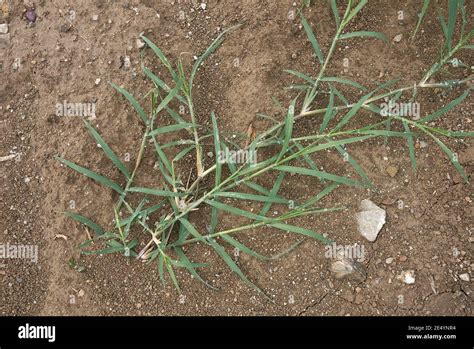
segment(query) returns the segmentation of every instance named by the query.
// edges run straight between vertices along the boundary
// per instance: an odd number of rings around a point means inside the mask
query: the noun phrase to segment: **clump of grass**
[[[212,129],[208,130],[197,122],[193,97],[193,83],[201,65],[221,44],[228,33],[238,29],[238,25],[223,32],[196,61],[188,75],[180,59],[174,66],[161,50],[146,37],[141,37],[169,72],[172,81],[166,83],[143,64],[143,72],[155,85],[150,95],[151,107],[149,114],[130,93],[116,85],[110,84],[129,101],[145,126],[145,130],[134,169],[127,168],[98,132],[85,120],[85,125],[92,137],[123,176],[121,184],[58,156],[60,162],[117,192],[120,198],[113,209],[115,227],[110,230],[103,229],[91,219],[68,211],[66,215],[90,228],[97,236],[81,245],[84,254],[98,254],[117,253],[155,263],[164,284],[166,272],[178,291],[180,287],[175,268],[183,268],[206,286],[215,288],[199,275],[199,269],[207,266],[206,261],[193,261],[188,257],[189,246],[199,242],[209,247],[247,284],[263,293],[247,276],[228,252],[228,246],[261,260],[277,258],[292,250],[308,237],[326,243],[333,243],[325,235],[289,222],[306,215],[316,215],[344,209],[340,207],[323,208],[318,206],[320,200],[340,186],[374,187],[369,177],[346,149],[346,145],[361,142],[378,137],[398,137],[406,141],[413,168],[416,171],[415,138],[426,134],[446,153],[456,169],[467,182],[467,177],[456,156],[439,138],[474,137],[474,132],[457,132],[434,127],[432,123],[454,108],[470,95],[471,88],[467,87],[458,97],[433,113],[416,121],[396,115],[390,115],[375,123],[356,128],[348,127],[361,111],[367,111],[380,115],[381,111],[376,103],[388,98],[395,101],[408,92],[415,95],[419,89],[442,88],[451,89],[465,85],[468,80],[458,79],[434,83],[429,82],[460,49],[473,49],[470,44],[474,31],[464,33],[466,18],[462,1],[450,1],[448,24],[444,26],[445,42],[440,60],[431,67],[417,84],[404,87],[396,87],[398,80],[385,81],[370,91],[358,82],[325,74],[337,45],[347,39],[367,37],[387,41],[383,34],[371,31],[348,32],[346,28],[366,4],[368,0],[348,1],[344,11],[340,12],[335,0],[331,0],[331,7],[336,25],[336,33],[327,52],[323,52],[314,31],[301,13],[301,21],[320,66],[318,75],[314,78],[301,72],[290,70],[285,71],[302,80],[302,84],[289,87],[299,92],[286,109],[282,122],[266,115],[274,124],[262,133],[247,137],[243,150],[268,149],[271,154],[256,163],[221,163],[218,156],[222,151],[240,149],[238,145],[221,137],[217,116],[211,112]],[[267,227],[301,236],[297,243],[275,256],[265,256],[247,246],[238,239],[240,234],[263,227]],[[289,199],[280,194],[283,181],[289,174],[318,178],[324,187],[305,202],[293,207]],[[136,179],[147,145],[152,143],[163,182],[161,187],[136,187]],[[314,155],[328,149],[336,149],[358,174],[358,179],[321,170],[314,159]],[[301,118],[322,116],[319,129],[297,138],[293,133],[295,125]],[[192,218],[192,212],[204,206],[210,207],[210,216],[198,218],[209,220],[207,231],[200,231]],[[222,230],[218,230],[218,220],[225,213],[246,219],[245,224]],[[179,172],[179,165],[187,154],[194,154],[195,165],[193,181],[182,179],[191,178],[187,173]],[[215,163],[205,168],[202,148],[204,139],[212,139]],[[336,88],[341,83],[364,93],[359,100],[351,102]],[[259,213],[255,213],[226,203],[226,198],[262,205]],[[162,136],[186,130],[190,138],[163,143]],[[329,104],[324,108],[314,108],[315,102],[322,91],[329,91]],[[256,179],[268,174],[276,174],[276,179],[270,188],[257,184]],[[454,46],[454,30],[458,9],[462,15],[462,33]],[[274,204],[288,205],[287,211],[274,217],[268,213]],[[190,120],[185,120],[171,105],[184,105],[190,113]],[[159,116],[168,115],[175,123],[167,126],[157,125]],[[131,193],[140,196],[139,205],[133,206],[129,201]],[[93,240],[103,242],[104,248],[90,249]],[[204,179],[212,179],[212,187],[203,187]],[[134,229],[139,233],[139,238],[132,239],[130,234]],[[177,156],[168,155],[171,148],[177,149]],[[392,129],[392,123],[401,124],[399,130]],[[160,219],[151,219],[152,215],[159,212]]]

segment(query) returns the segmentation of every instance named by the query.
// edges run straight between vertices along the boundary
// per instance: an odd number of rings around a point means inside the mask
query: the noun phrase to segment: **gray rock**
[[[361,201],[360,206],[361,211],[356,214],[356,218],[359,232],[363,236],[368,240],[372,242],[375,241],[379,233],[386,221],[386,212],[371,201],[367,199]]]

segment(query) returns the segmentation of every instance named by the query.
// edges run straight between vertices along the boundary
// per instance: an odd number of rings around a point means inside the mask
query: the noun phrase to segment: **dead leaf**
[[[54,239],[56,239],[60,238],[65,240],[66,242],[68,239],[68,237],[62,234],[56,234]]]

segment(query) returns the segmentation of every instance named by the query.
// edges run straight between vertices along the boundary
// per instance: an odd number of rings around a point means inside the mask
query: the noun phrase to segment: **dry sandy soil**
[[[419,315],[473,315],[472,283],[458,279],[460,274],[473,272],[472,248],[474,195],[472,184],[464,184],[444,154],[431,142],[417,149],[419,170],[414,175],[404,140],[392,139],[385,145],[382,138],[348,147],[376,185],[377,191],[341,187],[323,201],[324,206],[346,205],[346,211],[300,219],[297,224],[325,233],[342,244],[364,244],[367,255],[364,263],[369,275],[363,283],[333,278],[321,242],[307,240],[290,254],[270,262],[260,262],[241,253],[237,264],[275,300],[272,304],[240,280],[225,264],[203,245],[194,246],[190,254],[199,260],[213,263],[201,275],[219,288],[218,292],[207,289],[183,270],[178,273],[184,295],[180,297],[169,281],[163,288],[156,267],[117,255],[81,256],[77,246],[86,239],[85,229],[62,214],[75,201],[75,210],[110,228],[116,194],[59,164],[53,157],[59,155],[118,180],[120,175],[93,142],[79,118],[55,116],[56,102],[96,102],[96,126],[120,157],[130,152],[133,164],[143,131],[139,118],[125,100],[106,83],[111,80],[140,98],[144,96],[151,86],[140,68],[140,53],[135,40],[143,32],[175,61],[182,51],[186,60],[203,51],[222,29],[241,22],[244,26],[232,33],[199,72],[195,90],[195,102],[199,123],[210,125],[210,111],[216,111],[223,134],[245,133],[250,122],[254,121],[259,132],[269,125],[254,118],[257,111],[283,118],[272,102],[272,95],[287,104],[294,95],[283,88],[297,81],[282,71],[290,68],[314,75],[319,67],[298,20],[288,19],[288,12],[295,9],[292,0],[248,0],[242,1],[208,0],[206,10],[198,9],[199,2],[162,0],[35,1],[38,20],[31,26],[22,16],[30,1],[2,0],[2,23],[9,24],[9,38],[0,42],[1,91],[0,96],[0,155],[19,154],[15,159],[0,163],[0,243],[39,245],[39,260],[37,264],[22,260],[0,260],[0,315]],[[369,39],[353,39],[337,50],[328,72],[372,86],[392,78],[401,78],[401,87],[418,80],[437,57],[442,36],[435,10],[431,9],[415,42],[407,40],[415,27],[420,1],[369,1],[351,28],[380,31],[389,38],[389,44]],[[354,216],[360,200],[369,198],[387,211],[387,222],[374,244],[367,241],[357,232]],[[305,12],[324,50],[328,50],[335,26],[327,1],[316,0]],[[263,254],[273,254],[296,241],[296,237],[264,228],[244,236],[243,241]],[[455,129],[472,130],[472,99],[467,98],[462,105],[449,113],[439,125]],[[300,202],[321,184],[315,179],[288,179],[281,194]],[[460,92],[429,91],[420,93],[422,115],[437,109]],[[474,149],[470,139],[447,142],[457,153],[470,178],[474,168]],[[332,151],[317,159],[331,172],[351,174],[351,169]],[[147,160],[141,170],[146,179],[157,177],[151,148],[147,150]],[[411,268],[416,272],[416,282],[409,286],[396,279],[396,275]],[[296,125],[298,134],[318,129],[318,121],[307,119]],[[165,71],[148,49],[144,58],[156,73]],[[69,266],[71,257],[86,269],[80,273]],[[472,57],[465,51],[458,58],[472,66]],[[385,172],[389,164],[399,168],[394,178]],[[343,88],[346,97],[358,98],[353,88]],[[467,0],[468,20],[472,22],[473,2]],[[123,67],[124,56],[131,57],[131,67]],[[191,217],[202,228],[200,212]],[[348,70],[343,72],[343,58],[350,60]],[[232,219],[224,216],[219,225],[224,227]],[[391,39],[401,33],[404,38],[396,44]],[[260,183],[266,185],[274,179],[268,176]],[[404,10],[404,20],[398,20],[399,11]],[[406,206],[398,208],[397,201],[402,199]],[[68,238],[55,238],[60,233]],[[470,74],[460,69],[458,74]]]

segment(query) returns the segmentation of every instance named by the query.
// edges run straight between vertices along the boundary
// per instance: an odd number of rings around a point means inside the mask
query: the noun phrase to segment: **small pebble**
[[[29,9],[25,14],[26,19],[31,23],[34,23],[36,21],[37,17],[37,15],[34,9]]]
[[[397,43],[401,41],[403,36],[402,34],[400,34],[396,35],[393,39],[393,41]]]
[[[123,67],[126,69],[130,68],[131,64],[130,55],[129,57],[128,55],[124,57],[123,62]]]
[[[139,38],[137,38],[136,43],[137,48],[140,49],[144,47],[145,46],[145,42]]]
[[[398,280],[402,281],[407,284],[414,284],[415,282],[415,274],[414,270],[407,270],[409,271],[405,271],[398,275],[397,278]]]
[[[407,261],[408,257],[404,255],[401,255],[399,258],[400,263],[401,262],[403,262]]]
[[[2,24],[0,24],[0,34],[7,34],[8,32],[8,24],[6,23]]]
[[[391,177],[394,178],[398,172],[398,168],[394,166],[388,166],[386,169],[387,174]]]

